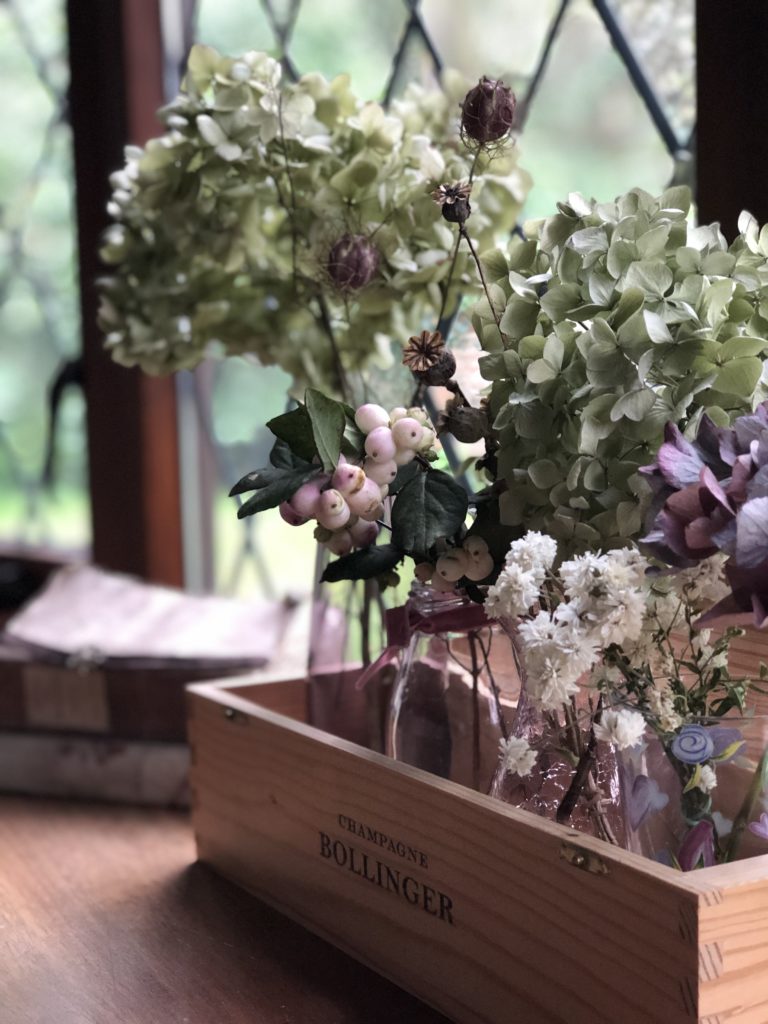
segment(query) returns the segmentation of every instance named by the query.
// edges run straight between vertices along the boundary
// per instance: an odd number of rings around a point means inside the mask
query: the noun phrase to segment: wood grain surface
[[[444,1018],[194,861],[194,846],[188,822],[182,814],[0,797],[0,1024],[393,1024],[444,1024]]]

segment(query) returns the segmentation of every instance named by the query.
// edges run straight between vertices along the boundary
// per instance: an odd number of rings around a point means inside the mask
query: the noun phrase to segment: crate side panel
[[[562,840],[573,834],[523,815],[453,786],[391,767],[384,759],[263,714],[226,720],[222,707],[193,694],[194,820],[201,858],[463,1024],[566,1024],[682,1024],[697,1020],[696,894],[628,863],[611,863],[607,876],[575,869],[561,857]]]
[[[766,1024],[768,1020],[768,867],[765,880],[743,885],[724,886],[702,896],[700,916],[701,970],[701,1019],[708,1024]]]

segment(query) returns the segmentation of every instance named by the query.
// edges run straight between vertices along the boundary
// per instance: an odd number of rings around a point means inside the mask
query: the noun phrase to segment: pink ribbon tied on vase
[[[452,632],[471,632],[488,627],[492,624],[487,617],[483,605],[477,604],[454,606],[443,611],[437,610],[424,615],[409,601],[402,605],[385,611],[385,624],[387,635],[387,645],[382,654],[363,671],[355,683],[356,689],[361,690],[382,670],[395,662],[408,647],[414,633],[434,635]]]

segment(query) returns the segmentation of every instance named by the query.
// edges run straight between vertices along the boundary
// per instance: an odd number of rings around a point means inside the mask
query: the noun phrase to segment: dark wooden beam
[[[175,584],[183,583],[179,469],[175,387],[173,379],[153,379],[115,365],[103,350],[103,338],[96,324],[97,297],[94,281],[104,270],[97,257],[98,242],[107,223],[108,176],[123,164],[123,147],[127,142],[142,143],[159,130],[154,111],[163,101],[163,57],[158,0],[67,0],[71,68],[70,109],[74,140],[85,389],[86,393],[93,536],[93,560],[104,567],[134,573],[154,581]]]
[[[762,224],[768,222],[768,188],[766,184],[766,169],[768,165],[768,74],[765,67],[768,54],[768,4],[763,0],[729,0],[725,3],[714,0],[696,0],[697,83],[697,193],[700,222],[720,221],[728,239],[735,237],[739,212],[748,208]]]

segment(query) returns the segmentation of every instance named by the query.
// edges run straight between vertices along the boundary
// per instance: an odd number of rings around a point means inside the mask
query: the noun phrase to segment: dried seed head
[[[462,104],[461,123],[462,136],[475,142],[482,146],[503,138],[509,131],[513,124],[516,106],[516,100],[512,90],[501,81],[490,79],[483,76],[475,87],[468,92]]]
[[[463,224],[471,213],[471,206],[469,200],[471,192],[471,184],[461,182],[452,184],[442,184],[431,193],[433,199],[441,208],[442,215],[448,222]]]
[[[454,376],[456,369],[456,361],[452,352],[446,349],[441,354],[437,362],[431,367],[423,371],[415,373],[422,383],[431,386],[445,386]]]
[[[448,403],[440,428],[440,432],[449,432],[459,441],[463,443],[473,443],[482,439],[486,434],[489,426],[487,417],[484,410],[465,405],[452,402]]]
[[[435,366],[438,362],[445,348],[445,343],[440,331],[429,331],[425,330],[419,335],[412,336],[404,350],[402,361],[413,373],[421,373]]]
[[[378,269],[380,258],[379,250],[367,237],[348,233],[339,238],[330,249],[327,260],[326,269],[334,285],[341,291],[351,291],[360,289],[370,283]]]

